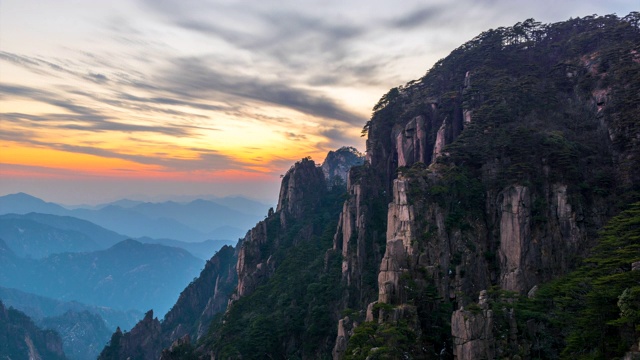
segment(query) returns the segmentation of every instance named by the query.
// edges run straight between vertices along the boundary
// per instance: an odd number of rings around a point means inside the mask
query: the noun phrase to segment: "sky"
[[[0,195],[23,192],[62,204],[94,204],[126,197],[137,199],[166,199],[179,195],[240,195],[271,202],[277,197],[280,178],[294,162],[309,155],[320,164],[328,151],[350,145],[364,151],[364,140],[359,134],[377,100],[391,88],[421,77],[434,63],[465,42],[488,29],[511,25],[530,18],[547,23],[595,14],[623,16],[639,9],[639,0],[540,0],[536,1],[506,0],[301,1],[109,0],[0,0]]]

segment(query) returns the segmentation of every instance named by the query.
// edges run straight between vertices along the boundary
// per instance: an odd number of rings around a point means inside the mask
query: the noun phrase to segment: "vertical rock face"
[[[527,255],[531,239],[530,228],[531,210],[529,188],[515,185],[508,188],[503,191],[503,199],[501,208],[500,227],[500,247],[499,251],[501,267],[500,283],[502,288],[512,291],[522,291],[526,288],[525,273],[524,268],[527,263]]]
[[[446,137],[445,139],[446,133],[447,119],[445,119],[442,124],[440,128],[438,130],[436,136],[436,140],[433,149],[432,162],[436,162],[435,161],[438,157],[442,155],[444,147],[446,144]]]
[[[465,74],[463,93],[463,97],[467,95],[471,92],[471,74],[468,70]],[[472,111],[467,105],[463,105],[463,117],[465,125],[471,123],[472,119]],[[472,96],[470,100],[475,100]]]
[[[324,174],[321,168],[315,166],[315,164],[312,160],[305,158],[295,164],[285,175],[282,180],[278,203],[276,210],[280,215],[283,226],[286,226],[286,218],[297,219],[306,212],[313,211],[327,190]]]
[[[312,160],[305,158],[295,164],[285,175],[282,180],[279,198],[276,212],[259,223],[249,231],[241,243],[238,254],[238,261],[236,267],[238,278],[238,284],[237,289],[231,299],[233,301],[249,294],[258,286],[270,278],[277,265],[271,256],[274,249],[278,246],[276,234],[287,231],[290,222],[300,219],[303,215],[313,213],[327,191],[327,187],[323,171]],[[305,229],[302,229],[300,238],[304,240]],[[270,232],[274,236],[269,236]]]
[[[248,231],[245,237],[240,244],[238,252],[238,260],[236,265],[236,269],[238,276],[238,282],[236,291],[232,297],[233,301],[252,292],[259,283],[270,276],[274,269],[274,265],[264,250],[267,244],[267,226],[275,225],[273,221],[264,220],[259,222],[255,227]]]
[[[499,250],[500,266],[500,284],[503,289],[526,294],[533,286],[566,272],[570,267],[572,255],[583,250],[587,244],[585,229],[576,220],[577,215],[570,204],[567,193],[567,186],[563,184],[547,185],[550,189],[547,194],[532,194],[528,187],[517,185],[506,187],[498,198],[502,198],[500,210],[500,246]],[[536,210],[544,214],[546,224],[534,224],[532,211],[534,198],[541,203],[550,204],[545,208]]]
[[[387,221],[386,250],[380,266],[380,270],[378,275],[379,295],[378,301],[382,303],[396,303],[402,300],[399,282],[402,273],[409,270],[409,261],[413,254],[413,250],[412,243],[415,238],[414,229],[415,226],[413,209],[407,202],[406,190],[408,185],[407,181],[403,179],[396,179],[394,182],[393,193],[393,202],[389,204]]]
[[[376,223],[377,217],[382,212],[381,208],[386,206],[384,196],[376,185],[375,176],[372,176],[370,166],[363,166],[349,174],[347,189],[349,197],[344,203],[334,238],[333,250],[342,252],[342,269],[343,279],[347,286],[355,286],[360,294],[357,298],[362,302],[363,296],[363,277],[369,269],[365,268],[375,263],[376,269],[381,257],[380,247],[383,243],[383,236],[384,224]]]
[[[479,309],[474,311],[469,311],[462,309],[453,312],[451,319],[451,327],[454,346],[453,345],[454,357],[458,360],[467,360],[484,359],[486,360],[495,359],[495,341],[493,333],[494,317],[493,311],[489,309],[486,303],[486,291],[480,292]]]
[[[395,138],[396,150],[398,158],[398,166],[409,166],[416,162],[426,162],[427,154],[427,139],[428,135],[426,131],[424,116],[417,116],[408,122],[404,127],[397,127],[394,132]]]
[[[384,249],[385,239],[385,224],[387,204],[387,195],[382,189],[382,182],[379,175],[375,174],[369,163],[363,166],[355,167],[349,172],[347,185],[348,199],[344,202],[343,207],[333,241],[333,248],[329,251],[341,253],[342,259],[342,280],[345,290],[343,297],[342,309],[361,309],[376,298],[378,294],[376,278],[371,275],[377,273]],[[338,327],[338,333],[333,351],[334,358],[341,358],[344,353],[351,331],[357,324],[356,320],[347,316],[340,320]]]

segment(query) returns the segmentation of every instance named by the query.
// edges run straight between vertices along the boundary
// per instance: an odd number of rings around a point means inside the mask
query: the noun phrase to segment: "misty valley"
[[[199,199],[184,203],[170,201],[157,203],[123,200],[91,207],[69,208],[22,193],[0,196],[0,298],[5,308],[12,307],[29,316],[38,327],[56,330],[62,338],[64,353],[71,359],[95,359],[117,328],[128,332],[151,308],[159,316],[163,316],[172,306],[185,286],[198,276],[208,260],[224,246],[235,246],[245,229],[253,225],[267,213],[268,205],[242,197],[232,197],[209,200]],[[153,237],[165,233],[168,237]]]

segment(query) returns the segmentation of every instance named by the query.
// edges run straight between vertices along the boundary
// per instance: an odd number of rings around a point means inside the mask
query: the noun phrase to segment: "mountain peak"
[[[354,166],[362,165],[365,160],[365,155],[353,147],[344,146],[335,151],[330,151],[327,155],[321,167],[328,184],[331,185],[337,182],[347,183],[347,178],[349,170]]]
[[[59,215],[65,213],[66,209],[63,207],[54,203],[46,202],[43,200],[23,192],[18,192],[20,193],[11,194],[0,197],[0,214],[14,213],[19,214],[26,214],[32,212],[47,213]]]

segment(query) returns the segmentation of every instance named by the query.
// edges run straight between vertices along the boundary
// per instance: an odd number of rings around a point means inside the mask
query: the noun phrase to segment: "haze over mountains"
[[[124,199],[116,202],[97,206],[93,208],[81,208],[69,209],[54,203],[50,203],[24,193],[18,193],[0,197],[0,214],[26,214],[32,212],[73,217],[89,221],[108,229],[130,237],[168,238],[188,242],[195,242],[207,240],[237,240],[265,214],[269,206],[255,201],[240,197],[223,198],[215,201],[198,199],[185,203],[170,201],[160,203],[138,202]]]
[[[157,314],[164,314],[178,298],[180,293],[200,272],[209,258],[224,245],[235,245],[238,239],[267,212],[267,205],[241,197],[233,197],[210,200],[197,199],[182,203],[174,201],[154,203],[124,199],[111,203],[89,206],[67,207],[45,201],[24,193],[0,196],[0,300],[7,306],[23,312],[42,328],[54,329],[60,334],[65,354],[72,359],[95,358],[116,328],[127,331],[151,308]],[[41,336],[31,330],[24,330],[28,336]]]

